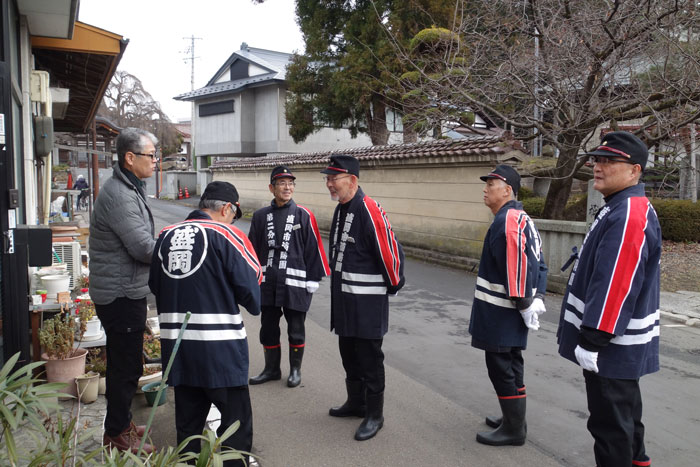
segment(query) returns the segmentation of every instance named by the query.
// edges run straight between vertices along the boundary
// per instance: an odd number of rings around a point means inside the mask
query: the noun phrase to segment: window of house
[[[230,113],[234,113],[234,100],[226,100],[228,101],[223,101],[205,104],[201,104],[198,106],[199,110],[199,116],[202,117],[223,114]]]

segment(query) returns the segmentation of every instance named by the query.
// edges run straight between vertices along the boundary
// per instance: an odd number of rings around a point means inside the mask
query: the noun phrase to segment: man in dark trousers
[[[187,310],[192,313],[167,381],[175,390],[175,419],[178,445],[189,436],[202,434],[211,403],[221,412],[221,424],[217,433],[220,437],[238,419],[241,427],[224,444],[239,451],[251,452],[253,434],[251,405],[247,383],[249,361],[247,337],[239,307],[244,306],[253,316],[260,313],[260,283],[262,271],[252,246],[243,232],[230,224],[241,215],[237,190],[229,182],[215,181],[209,184],[200,198],[199,209],[190,213],[185,221],[163,229],[157,241],[150,272],[149,285],[156,298],[160,324],[163,362],[168,362]],[[187,451],[200,452],[200,440],[188,443]],[[224,464],[244,466],[243,459]]]
[[[339,337],[339,349],[346,376],[347,401],[342,405],[330,409],[329,414],[336,417],[358,416],[364,418],[355,434],[355,439],[360,441],[372,438],[382,428],[385,381],[382,346],[384,336],[388,330],[389,295],[395,295],[404,285],[404,256],[402,248],[396,239],[386,214],[379,204],[363,192],[358,183],[360,169],[358,160],[350,155],[331,155],[329,165],[323,172],[331,198],[339,203],[334,212],[330,233],[331,299],[331,328]]]
[[[647,147],[640,139],[630,133],[618,131],[606,134],[598,148],[588,154],[594,173],[594,188],[604,195],[605,204],[598,212],[584,240],[579,256],[574,265],[563,302],[558,332],[559,354],[583,367],[589,411],[588,428],[594,438],[594,451],[597,467],[650,466],[651,462],[645,451],[639,377],[659,370],[660,269],[659,264],[662,247],[661,230],[655,211],[645,195],[644,184],[638,182],[649,158]]]
[[[143,334],[146,322],[149,267],[155,243],[154,220],[147,202],[144,181],[152,175],[155,166],[157,138],[146,130],[126,128],[119,135],[116,142],[118,161],[113,168],[113,176],[105,182],[96,199],[90,225],[89,253],[90,257],[90,296],[96,306],[96,312],[106,332],[106,351],[107,359],[106,388],[107,410],[104,426],[103,444],[121,450],[137,451],[145,430],[145,426],[135,426],[131,420],[131,403],[143,371]],[[143,449],[148,453],[152,451],[152,445],[146,444]]]
[[[487,175],[480,177],[486,184],[484,191],[484,203],[491,210],[495,217],[486,235],[481,256],[469,331],[472,336],[472,346],[485,351],[485,357],[488,374],[497,395],[502,413],[502,419],[488,417],[486,423],[497,429],[491,432],[481,432],[477,434],[477,442],[490,445],[523,445],[526,437],[526,400],[522,351],[526,349],[528,329],[538,330],[539,326],[538,314],[546,312],[543,300],[546,289],[546,279],[547,269],[542,259],[541,238],[534,224],[516,199],[520,184],[520,177],[515,169],[507,165],[500,165]]]
[[[265,368],[258,376],[250,378],[249,383],[253,385],[281,379],[280,317],[284,315],[287,325],[290,371],[286,384],[290,387],[297,387],[301,381],[300,370],[305,347],[305,318],[311,303],[313,293],[318,289],[320,280],[330,273],[316,220],[312,212],[308,209],[295,203],[292,198],[294,191],[296,178],[287,166],[277,166],[271,172],[269,188],[274,197],[270,205],[255,211],[249,232],[249,238],[263,266],[263,281],[261,285],[262,307],[260,341],[264,350]]]

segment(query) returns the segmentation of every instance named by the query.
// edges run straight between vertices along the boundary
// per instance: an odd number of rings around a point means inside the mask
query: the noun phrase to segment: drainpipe
[[[30,94],[30,78],[31,68],[30,64],[31,52],[27,20],[26,16],[20,16],[20,65],[22,70],[21,77],[22,101],[22,127],[28,130],[22,133],[23,157],[25,209],[26,224],[33,225],[37,223],[38,215],[38,193],[37,170],[35,166],[35,161],[31,131],[27,131],[32,127],[32,106]]]

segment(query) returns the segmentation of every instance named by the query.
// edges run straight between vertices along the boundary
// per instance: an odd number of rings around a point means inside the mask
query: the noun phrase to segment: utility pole
[[[191,42],[188,48],[184,53],[188,55],[182,60],[186,63],[189,62],[191,67],[191,91],[195,90],[194,89],[195,60],[201,57],[195,56],[195,40],[201,40],[202,38],[192,36],[182,38]],[[193,99],[191,103],[191,114],[190,137],[191,140],[190,145],[190,166],[197,168],[196,167],[195,140],[195,103]]]

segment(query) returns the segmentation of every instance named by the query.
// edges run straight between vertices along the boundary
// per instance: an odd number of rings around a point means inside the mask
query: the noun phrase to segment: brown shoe
[[[105,433],[103,436],[103,445],[122,451],[130,450],[133,453],[137,453],[141,442],[141,438],[136,433],[134,429],[132,429],[132,424],[123,431],[123,432],[116,436],[110,437]],[[151,444],[145,443],[142,450],[146,454],[151,454],[155,449]]]
[[[136,432],[137,436],[141,438],[144,436],[146,429],[146,425],[135,425],[132,420],[132,422],[130,422],[130,428],[134,431]],[[149,433],[150,435],[150,431],[149,429]]]

